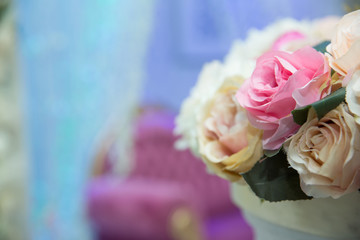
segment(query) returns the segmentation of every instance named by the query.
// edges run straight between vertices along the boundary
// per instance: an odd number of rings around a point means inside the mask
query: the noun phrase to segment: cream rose
[[[346,88],[346,101],[348,104],[349,109],[355,116],[355,120],[359,125],[360,123],[360,71],[356,71],[352,76]]]
[[[343,103],[325,115],[322,119],[318,120],[312,108],[309,113],[307,122],[301,127],[299,131],[286,142],[285,147],[290,165],[297,170],[300,176],[301,186],[302,190],[308,195],[318,198],[323,197],[329,197],[338,198],[345,194],[356,191],[360,188],[360,134],[359,129],[355,122],[353,117],[349,112],[346,104]]]
[[[240,174],[249,171],[254,165],[263,155],[261,138],[262,136],[262,131],[255,128],[249,124],[245,110],[238,104],[235,98],[236,92],[242,83],[241,77],[232,77],[225,80],[223,84],[215,94],[212,100],[204,107],[203,117],[198,126],[200,153],[210,169],[218,175],[231,181],[237,181],[242,178]]]
[[[327,45],[327,50],[330,54],[327,55],[332,68],[341,75],[344,76],[351,71],[358,70],[360,67],[360,10],[358,10],[345,15],[338,24],[334,35],[331,40],[331,44]]]

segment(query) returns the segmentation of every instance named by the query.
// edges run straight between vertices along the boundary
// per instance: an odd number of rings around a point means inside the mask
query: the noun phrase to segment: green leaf
[[[9,0],[0,0],[0,23],[4,17],[9,11],[8,12],[9,8],[10,3],[11,4]]]
[[[252,190],[258,197],[266,200],[272,202],[287,200],[312,199],[308,196],[301,190],[299,176],[296,170],[290,167],[287,161],[286,155],[282,150],[278,154],[272,157],[269,157],[262,161],[260,161],[248,172],[242,175]]]
[[[320,119],[325,116],[328,112],[335,108],[342,102],[345,100],[345,92],[346,94],[345,88],[341,88],[336,91],[328,96],[318,101],[304,107],[293,110],[292,113],[294,121],[295,122],[300,125],[304,124],[307,120],[307,118],[308,112],[311,107],[313,107],[317,115],[318,119]]]
[[[337,72],[335,70],[331,68],[331,71],[330,76],[332,76]]]
[[[292,113],[294,122],[300,125],[304,124],[307,120],[308,113],[309,109],[310,111],[311,105],[307,105],[307,106],[293,110]]]
[[[330,45],[330,41],[324,41],[320,43],[313,47],[313,48],[319,52],[324,53],[326,52],[326,48],[329,43]]]

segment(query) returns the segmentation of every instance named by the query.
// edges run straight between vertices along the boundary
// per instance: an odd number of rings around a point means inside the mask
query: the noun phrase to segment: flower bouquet
[[[356,194],[355,198],[349,197],[358,204],[360,183],[360,10],[349,13],[341,18],[331,17],[310,21],[296,21],[288,18],[274,23],[262,30],[251,30],[246,40],[235,42],[230,52],[223,63],[216,61],[206,64],[200,74],[198,81],[185,101],[176,120],[175,133],[181,136],[176,145],[177,148],[191,148],[194,153],[202,158],[210,171],[230,181],[248,186],[254,194],[266,204],[279,203],[289,204],[289,200],[306,204],[313,203],[313,199],[324,199],[333,203],[330,208],[337,207],[339,201],[333,200]],[[356,236],[360,235],[360,223],[352,227]],[[241,191],[233,191],[235,200]],[[286,209],[292,209],[294,205],[290,204]],[[315,205],[326,205],[318,201]],[[357,222],[360,213],[357,208]],[[350,205],[345,201],[344,205]]]

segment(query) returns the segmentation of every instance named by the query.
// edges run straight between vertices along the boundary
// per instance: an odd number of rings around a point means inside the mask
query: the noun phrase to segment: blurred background
[[[272,0],[227,0],[223,1],[211,0],[93,0],[89,1],[51,0],[0,0],[0,239],[76,239],[253,239],[252,230],[242,217],[241,212],[230,200],[228,183],[207,173],[204,164],[186,151],[174,150],[173,122],[183,99],[187,97],[204,63],[216,59],[222,60],[235,39],[243,39],[250,28],[262,28],[278,18],[314,19],[328,15],[342,15],[350,9],[360,6],[358,1],[326,0]]]

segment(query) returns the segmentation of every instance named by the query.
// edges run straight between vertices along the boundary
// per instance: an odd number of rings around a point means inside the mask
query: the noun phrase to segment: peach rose
[[[223,85],[219,89],[213,98],[206,106],[202,121],[200,121],[199,129],[199,139],[200,153],[210,169],[211,169],[218,175],[231,181],[237,181],[241,179],[241,174],[250,170],[253,166],[263,155],[261,139],[262,131],[255,128],[249,124],[245,110],[236,102],[235,95],[242,82],[241,77],[233,77],[225,80]]]
[[[308,120],[300,129],[297,133],[290,138],[284,145],[287,152],[289,162],[292,167],[297,170],[300,176],[302,190],[308,195],[318,198],[323,197],[329,197],[338,198],[345,194],[357,191],[360,187],[360,131],[352,116],[349,112],[346,104],[342,103],[335,109],[326,114],[322,119],[318,120],[312,108],[309,112]]]
[[[360,68],[360,10],[358,10],[345,15],[339,22],[337,26],[335,34],[332,38],[331,43],[327,47],[327,51],[331,55],[327,54],[331,67],[337,72],[341,75],[344,76],[351,71],[354,71]]]
[[[352,75],[352,76],[349,83],[346,88],[346,101],[348,104],[349,110],[355,115],[355,119],[358,124],[360,124],[360,70],[356,72]]]

